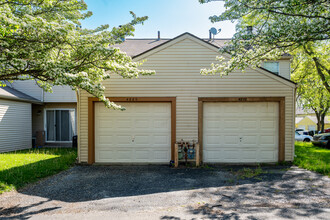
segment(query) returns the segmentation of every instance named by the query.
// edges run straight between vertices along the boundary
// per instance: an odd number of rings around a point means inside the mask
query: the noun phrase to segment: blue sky
[[[94,28],[103,24],[108,24],[112,27],[129,22],[132,18],[128,11],[132,11],[138,16],[148,16],[149,18],[144,24],[136,26],[135,38],[153,38],[157,37],[157,31],[161,31],[161,38],[173,38],[185,32],[189,32],[199,37],[206,38],[208,37],[208,31],[211,27],[220,28],[222,29],[221,33],[216,36],[216,38],[229,38],[233,36],[235,30],[235,26],[231,21],[212,24],[209,20],[209,17],[213,15],[219,15],[223,10],[224,12],[223,2],[211,2],[207,4],[201,4],[196,0],[85,0],[88,6],[88,10],[93,12],[93,16],[81,22],[84,28]]]

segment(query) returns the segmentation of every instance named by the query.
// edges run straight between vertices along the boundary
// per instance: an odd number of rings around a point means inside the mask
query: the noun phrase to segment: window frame
[[[77,116],[76,109],[74,108],[44,108],[44,123],[45,139],[45,143],[72,143],[72,139],[71,141],[48,141],[47,138],[47,111],[49,111],[54,110],[52,111],[61,110],[59,111],[65,110],[74,111],[74,121],[73,125],[74,125],[73,131],[73,135],[76,135],[77,133]],[[56,137],[55,138],[56,140]]]
[[[263,64],[263,68],[277,75],[280,75],[280,62],[278,61],[264,61]],[[274,72],[266,68],[265,65],[266,63],[270,63],[277,64],[277,72]]]

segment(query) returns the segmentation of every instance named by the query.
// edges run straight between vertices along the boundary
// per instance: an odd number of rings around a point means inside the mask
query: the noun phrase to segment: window
[[[279,62],[264,62],[264,68],[267,69],[267,70],[272,72],[276,74],[279,74]]]
[[[75,111],[73,110],[59,110],[56,109],[52,110],[46,110],[46,122],[45,126],[46,130],[46,141],[50,142],[59,141],[59,142],[72,141],[72,136],[74,135],[75,127]]]

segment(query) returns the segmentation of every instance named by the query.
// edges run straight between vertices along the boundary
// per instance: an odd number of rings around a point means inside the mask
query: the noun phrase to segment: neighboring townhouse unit
[[[210,63],[215,62],[215,57],[219,56],[218,49],[228,40],[213,40],[201,39],[188,33],[185,33],[173,39],[127,39],[119,47],[136,61],[146,60],[142,68],[156,70],[156,75],[148,76],[142,76],[136,79],[124,79],[115,74],[108,80],[102,83],[106,87],[105,95],[113,101],[126,107],[127,111],[119,111],[108,109],[97,99],[84,91],[79,91],[78,113],[78,155],[80,163],[167,163],[174,158],[174,143],[183,139],[189,141],[195,140],[199,142],[201,159],[205,163],[256,163],[286,161],[292,161],[294,156],[295,100],[295,92],[296,84],[290,80],[290,56],[285,56],[277,62],[265,62],[264,67],[255,69],[248,68],[245,73],[238,71],[231,73],[227,76],[211,75],[204,76],[199,73],[201,68],[210,68]]]
[[[32,144],[31,138],[32,136],[32,105],[36,104],[37,105],[42,103],[38,100],[14,89],[9,87],[0,87],[0,152],[4,152],[24,149],[31,148]]]
[[[32,80],[28,80],[26,81],[16,81],[12,83],[8,83],[7,87],[1,88],[4,90],[10,90],[18,92],[29,97],[33,100],[29,106],[29,110],[24,111],[24,114],[20,113],[17,113],[15,118],[9,123],[16,124],[21,121],[20,117],[26,117],[30,118],[30,123],[26,122],[22,128],[27,128],[31,127],[31,131],[29,136],[24,136],[26,145],[21,144],[19,148],[31,148],[32,138],[36,138],[36,145],[56,146],[58,147],[71,146],[72,138],[76,133],[76,94],[69,86],[53,86],[53,93],[46,92],[42,89]],[[20,137],[21,132],[12,129],[10,137],[15,136]],[[13,150],[17,147],[13,146],[5,149]],[[0,105],[4,105],[3,101],[0,101]],[[8,138],[8,142],[13,139]],[[3,124],[2,119],[0,124]]]
[[[296,112],[295,125],[296,129],[302,129],[306,131],[317,130],[317,118],[314,111],[312,110],[304,110],[300,108],[296,108]],[[330,124],[329,120],[330,118],[329,116],[326,116],[324,122],[324,129],[330,128]]]

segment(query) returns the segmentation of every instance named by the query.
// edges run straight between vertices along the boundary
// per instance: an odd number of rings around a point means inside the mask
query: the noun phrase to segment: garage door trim
[[[279,104],[279,137],[278,144],[279,142],[278,157],[278,162],[283,162],[285,159],[285,97],[199,97],[198,100],[198,140],[200,144],[200,157],[202,161],[203,159],[203,103],[206,102],[278,102]]]
[[[114,102],[128,102],[132,103],[137,102],[154,102],[156,103],[167,102],[171,103],[171,160],[174,160],[174,146],[176,139],[176,97],[106,97],[110,100]],[[89,97],[88,100],[88,164],[92,164],[95,163],[95,102],[100,102],[98,98],[93,97]]]

